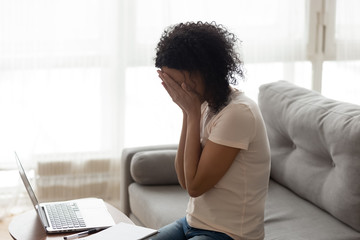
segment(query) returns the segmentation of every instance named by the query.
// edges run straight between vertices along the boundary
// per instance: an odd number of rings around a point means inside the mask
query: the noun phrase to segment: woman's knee
[[[170,240],[168,239],[177,240],[184,240],[186,239],[185,236],[183,229],[183,219],[180,219],[176,221],[159,229],[158,233],[155,235],[149,238],[149,240]]]

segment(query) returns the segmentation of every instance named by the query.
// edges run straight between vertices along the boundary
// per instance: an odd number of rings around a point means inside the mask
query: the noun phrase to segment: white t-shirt
[[[257,104],[247,97],[240,91],[233,89],[231,95],[231,100],[228,105],[215,115],[211,116],[207,103],[202,104],[201,141],[203,148],[208,139],[215,143],[241,149],[230,167],[226,173],[214,187],[200,196],[195,198],[190,198],[187,209],[187,220],[190,226],[197,228],[217,231],[225,233],[235,239],[247,239],[256,240],[264,238],[264,211],[265,199],[267,194],[270,169],[270,152],[268,140],[263,119]]]

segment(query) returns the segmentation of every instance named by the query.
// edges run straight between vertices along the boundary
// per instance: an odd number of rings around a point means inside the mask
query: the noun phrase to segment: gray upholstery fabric
[[[121,165],[120,172],[120,209],[124,214],[129,215],[131,214],[130,209],[129,196],[128,187],[134,180],[131,175],[130,170],[130,166],[134,155],[139,152],[145,151],[162,150],[166,150],[171,149],[175,150],[177,149],[177,145],[157,145],[155,146],[146,146],[127,148],[123,149],[122,154],[120,161],[120,167]]]
[[[131,211],[141,225],[156,229],[158,229],[180,218],[185,216],[187,204],[189,197],[186,191],[181,188],[180,185],[151,186],[132,183],[129,187],[130,205]]]
[[[360,232],[360,106],[336,101],[326,98],[312,91],[298,87],[284,81],[261,85],[259,95],[259,105],[266,123],[270,143],[272,162],[271,178],[290,189],[300,196],[310,201],[353,228]]]
[[[174,165],[176,150],[155,150],[153,151],[145,151],[136,153],[134,156],[130,167],[131,175],[135,182],[145,185],[156,185],[179,184],[176,173]]]
[[[306,200],[299,197],[288,189],[273,181],[270,181],[267,199],[265,209],[265,240],[356,240],[360,239],[360,233],[354,230]]]
[[[265,240],[355,240],[360,239],[360,233],[353,230],[338,220],[311,203],[298,197],[297,195],[279,184],[271,180],[269,185],[269,189],[265,211]],[[155,186],[147,186],[136,183],[132,183],[129,187],[129,191],[131,210],[130,218],[137,224],[157,229],[170,223],[184,216],[189,196],[179,185]]]

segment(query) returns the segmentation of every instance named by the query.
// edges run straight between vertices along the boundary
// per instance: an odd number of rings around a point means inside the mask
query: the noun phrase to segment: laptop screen
[[[16,152],[15,153],[16,160],[18,167],[19,173],[27,191],[29,195],[34,206],[35,210],[37,210],[39,204],[34,192],[27,177],[24,169],[22,165]]]

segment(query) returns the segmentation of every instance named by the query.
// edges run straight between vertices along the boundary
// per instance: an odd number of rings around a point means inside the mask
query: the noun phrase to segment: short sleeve
[[[242,104],[235,104],[225,109],[217,116],[212,125],[210,131],[209,140],[215,143],[231,147],[243,149],[248,150],[249,145],[253,138],[254,138],[256,129],[255,119],[254,115],[248,105]]]

